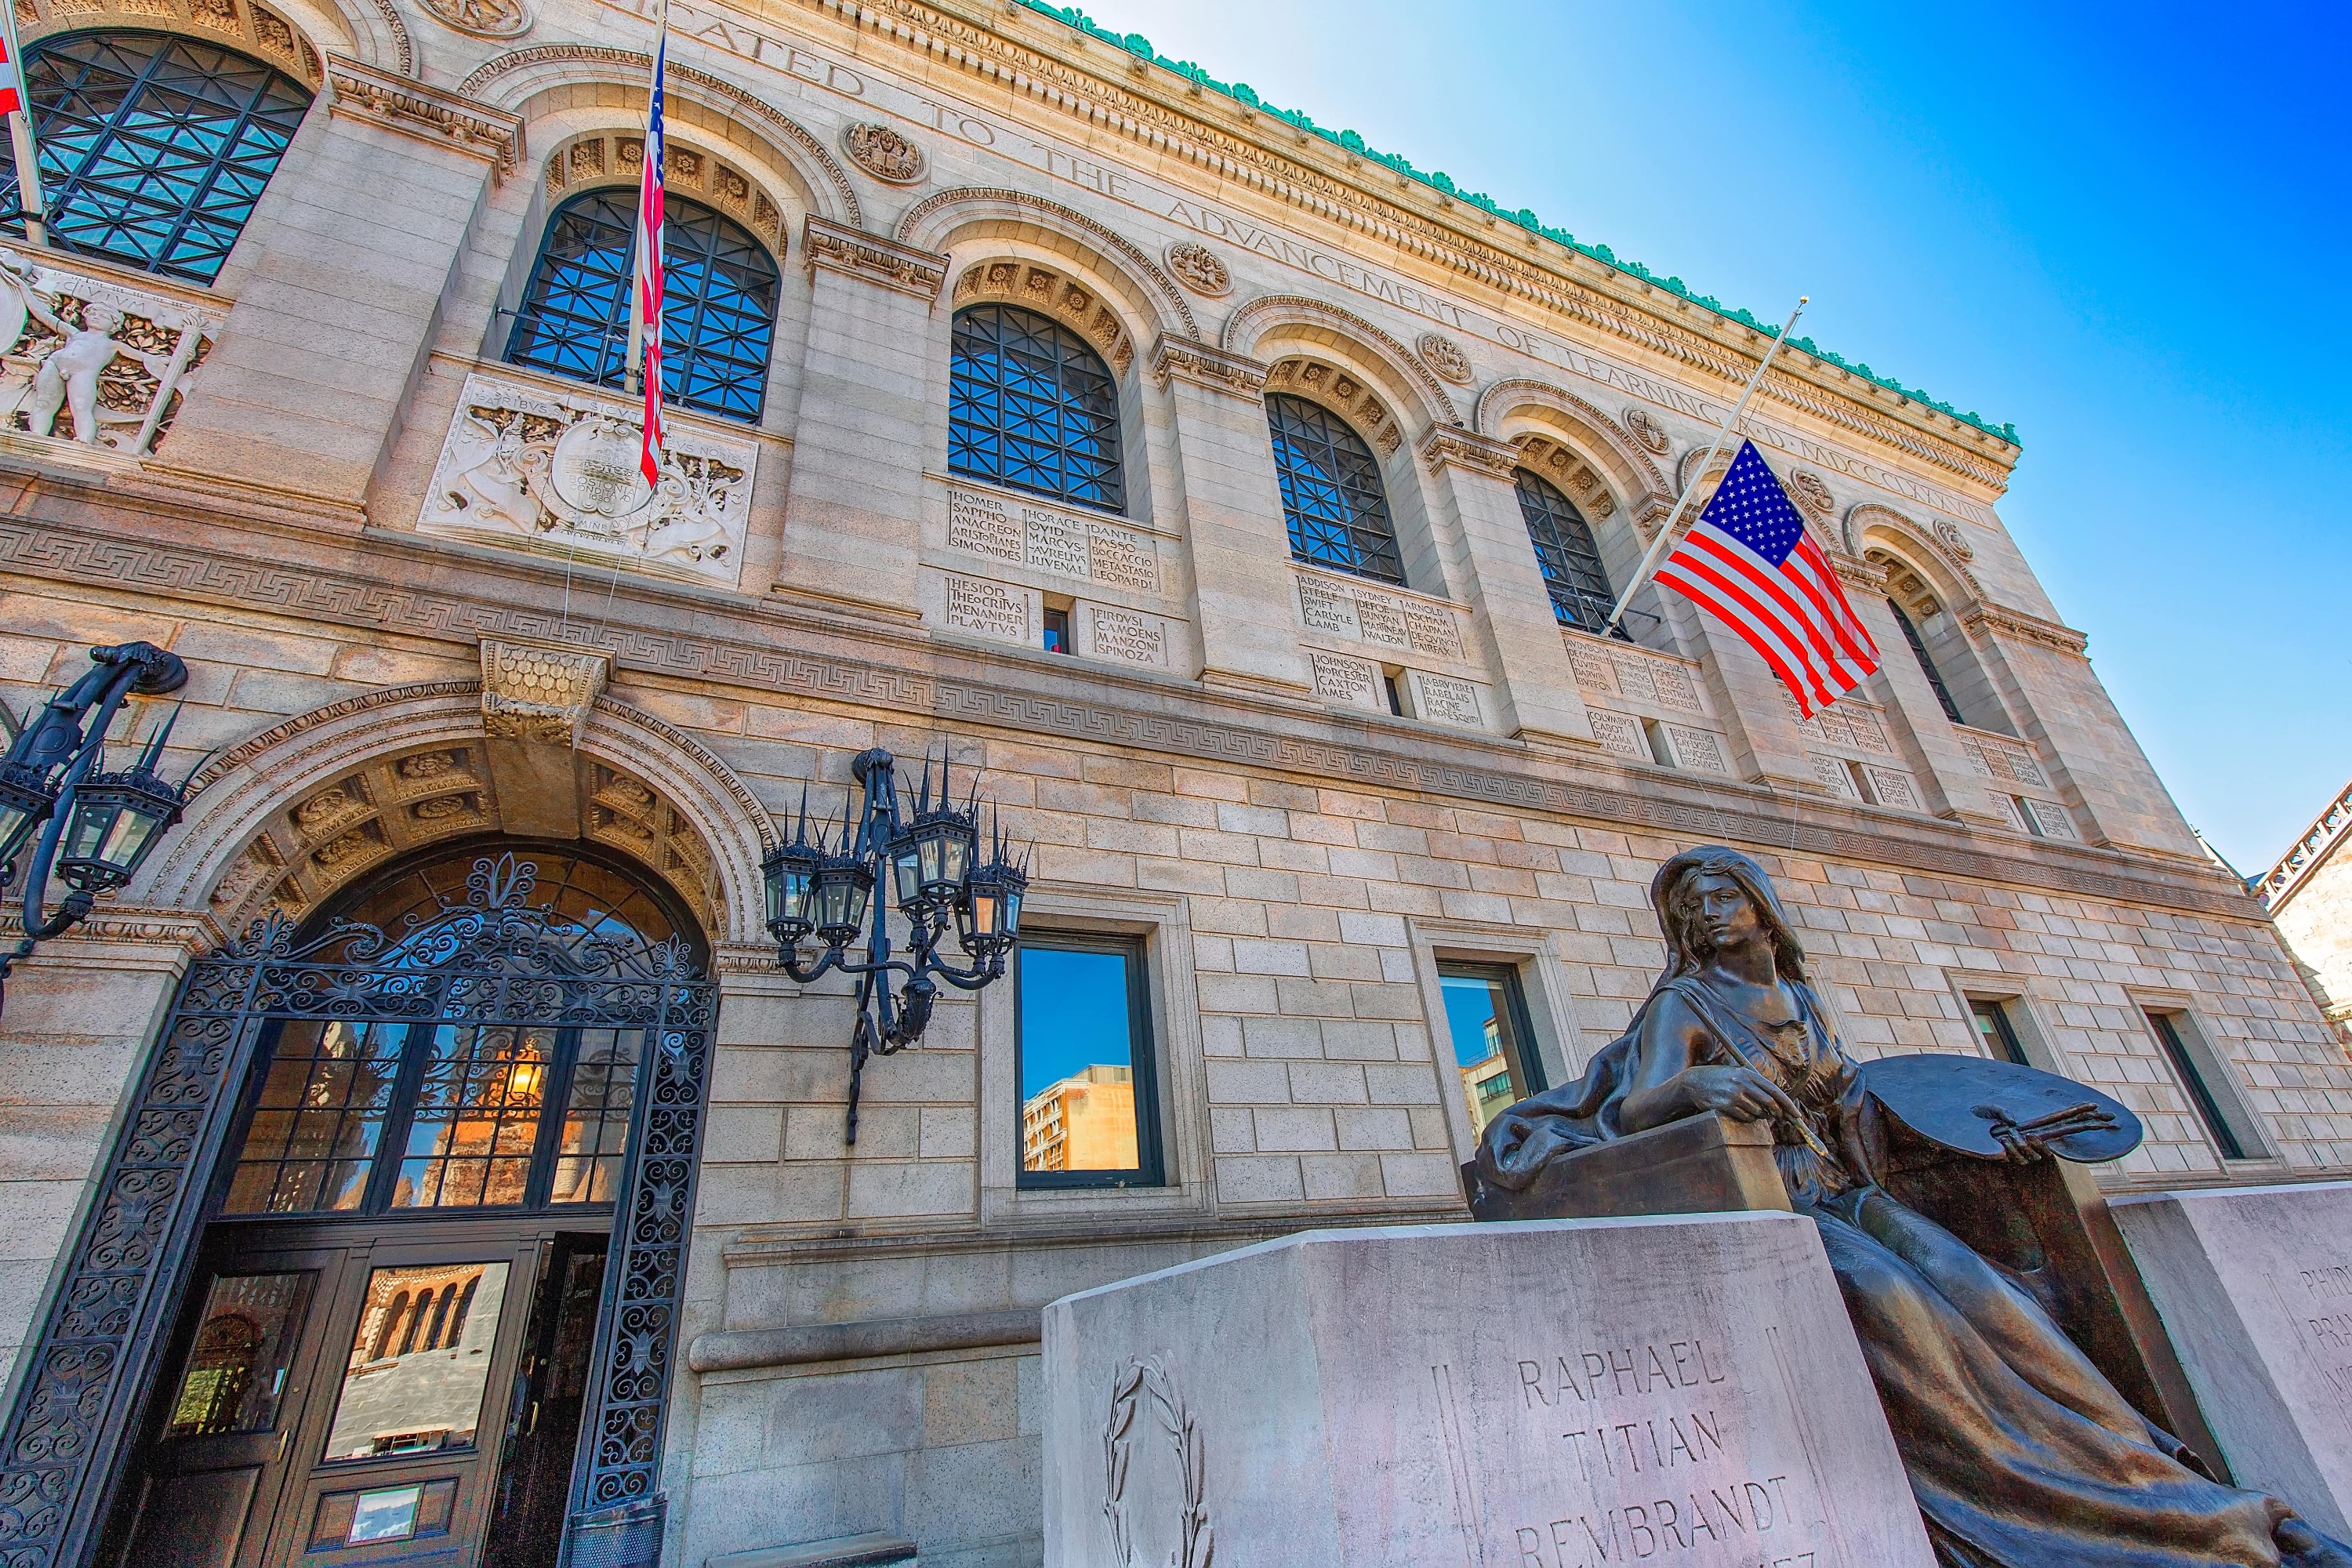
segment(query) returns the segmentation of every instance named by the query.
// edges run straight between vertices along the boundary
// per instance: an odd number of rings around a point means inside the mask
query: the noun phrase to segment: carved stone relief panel
[[[635,408],[584,389],[535,384],[476,372],[468,375],[418,519],[421,531],[730,588],[738,585],[759,447],[755,441],[718,431],[673,413],[666,419],[661,482],[648,489],[635,469],[639,428]]]
[[[979,263],[967,268],[956,281],[953,296],[957,307],[987,300],[1000,300],[1036,310],[1057,318],[1094,342],[1118,374],[1125,374],[1136,357],[1132,340],[1117,312],[1090,288],[1049,268],[1020,260],[1002,259]]]
[[[1155,595],[1162,591],[1158,542],[1150,534],[1095,517],[960,483],[950,483],[947,541],[950,547],[1061,576]]]
[[[1234,282],[1224,261],[1207,247],[1193,241],[1178,241],[1171,244],[1163,255],[1169,270],[1184,287],[1205,297],[1217,298],[1230,293]]]
[[[1521,451],[1525,466],[1570,495],[1591,520],[1598,521],[1612,516],[1616,509],[1616,501],[1601,472],[1570,449],[1543,436],[1531,434],[1517,437],[1513,443]]]
[[[28,251],[0,247],[0,429],[134,458],[157,448],[196,377],[221,324],[221,314],[162,291],[142,289],[56,266]]]
[[[841,138],[844,152],[856,166],[875,178],[895,185],[919,183],[925,173],[925,158],[920,147],[890,126],[874,122],[859,122],[845,128]]]
[[[1468,385],[1474,378],[1473,365],[1459,344],[1440,333],[1423,331],[1415,341],[1415,353],[1424,365],[1441,379],[1457,385]]]
[[[1622,412],[1622,420],[1626,430],[1646,449],[1654,455],[1663,456],[1669,450],[1670,438],[1664,428],[1648,411],[1638,405],[1629,405]]]
[[[1292,393],[1341,414],[1384,457],[1392,456],[1402,442],[1403,433],[1385,404],[1353,374],[1321,361],[1296,356],[1275,363],[1267,376],[1265,391]]]
[[[455,30],[484,38],[503,39],[520,36],[531,27],[534,18],[524,0],[420,0],[420,4],[435,19]]]
[[[1308,654],[1316,695],[1323,701],[1385,712],[1386,705],[1381,685],[1381,669],[1371,662],[1341,655],[1310,650]]]
[[[1302,625],[1307,631],[1344,637],[1399,650],[1408,650],[1458,660],[1465,656],[1457,615],[1450,606],[1388,593],[1337,575],[1294,569]]]
[[[788,247],[785,214],[760,184],[741,170],[689,144],[673,140],[668,145],[664,177],[665,190],[684,194],[727,214],[772,247],[780,261]],[[547,193],[551,202],[572,191],[637,179],[644,158],[643,136],[600,134],[584,137],[558,149],[546,166]],[[520,5],[520,0],[484,0],[488,3]],[[445,4],[466,4],[471,0],[440,0]]]
[[[610,660],[604,653],[485,637],[479,645],[482,671],[482,708],[486,734],[558,745],[574,745],[609,675]]]

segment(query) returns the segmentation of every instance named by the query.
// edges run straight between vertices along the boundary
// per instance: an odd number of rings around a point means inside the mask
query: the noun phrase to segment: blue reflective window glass
[[[664,397],[690,410],[756,422],[763,405],[779,276],[774,258],[747,230],[713,210],[684,198],[669,197],[665,207]],[[635,211],[634,190],[619,187],[588,192],[561,205],[551,217],[505,355],[509,362],[599,385],[621,386],[625,379]]]
[[[1377,459],[1365,441],[1341,419],[1318,405],[1286,395],[1274,394],[1265,397],[1280,492],[1295,558],[1401,585],[1405,579]]]
[[[59,248],[105,258],[155,273],[208,284],[215,278],[309,107],[312,95],[291,77],[228,49],[161,32],[113,31],[55,35],[32,46],[26,58],[49,240]],[[23,232],[13,149],[0,138],[0,226]]]
[[[1521,468],[1514,476],[1518,501],[1559,623],[1598,635],[1607,624],[1614,595],[1592,531],[1579,510],[1563,492],[1538,476]]]
[[[1441,986],[1462,1096],[1474,1130],[1482,1130],[1496,1113],[1545,1087],[1529,1035],[1528,1016],[1517,973],[1506,965],[1448,963],[1440,965]]]
[[[1153,1062],[1140,942],[1129,939],[1024,933],[1015,967],[1023,1185],[1139,1185],[1160,1181]]]
[[[956,316],[951,342],[949,464],[950,470],[1043,495],[1113,510],[1124,509],[1117,385],[1106,363],[1079,336],[1041,314],[1009,306],[990,304],[969,308]]]

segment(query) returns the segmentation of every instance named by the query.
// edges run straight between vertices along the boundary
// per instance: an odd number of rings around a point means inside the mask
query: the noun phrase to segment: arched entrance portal
[[[269,1568],[283,1564],[553,1565],[567,1532],[580,1561],[651,1563],[659,1538],[658,1455],[714,1010],[705,940],[675,884],[594,845],[490,838],[437,844],[385,862],[296,924],[280,914],[192,969],[166,1024],[141,1108],[171,1099],[170,1066],[226,1056],[223,1081],[245,1086],[187,1158],[187,1177],[209,1183],[171,1335],[160,1342],[100,1555],[117,1564]],[[107,1180],[137,1183],[137,1149],[124,1143]]]

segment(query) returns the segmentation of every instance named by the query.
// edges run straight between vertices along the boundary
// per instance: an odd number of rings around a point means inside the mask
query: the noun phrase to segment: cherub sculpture
[[[125,319],[116,308],[95,300],[84,304],[79,327],[65,321],[34,284],[27,269],[11,259],[0,271],[29,318],[63,340],[39,363],[25,406],[31,434],[52,437],[60,410],[70,411],[75,440],[96,446],[100,435],[99,381],[118,357],[135,359],[161,382],[169,382],[175,367],[172,355],[143,352],[115,338]]]

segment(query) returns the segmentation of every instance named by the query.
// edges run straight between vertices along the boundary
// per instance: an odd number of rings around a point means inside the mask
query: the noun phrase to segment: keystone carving
[[[603,653],[484,637],[480,644],[484,728],[490,736],[573,746],[609,677],[609,658]]]

